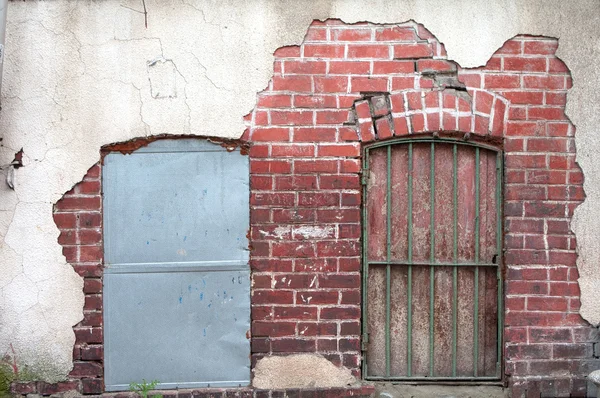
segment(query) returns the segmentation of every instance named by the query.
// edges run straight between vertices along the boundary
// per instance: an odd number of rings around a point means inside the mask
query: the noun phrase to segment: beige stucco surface
[[[585,173],[586,202],[578,210],[573,224],[579,243],[583,316],[594,324],[600,322],[600,210],[600,138],[597,127],[600,123],[600,3],[596,0],[565,1],[561,0],[332,0],[328,1],[276,0],[146,0],[148,28],[144,27],[144,15],[130,9],[142,10],[142,0],[64,1],[27,1],[9,3],[6,52],[0,121],[2,179],[17,150],[24,148],[24,166],[16,171],[16,187],[13,191],[0,181],[0,357],[14,348],[18,363],[48,381],[63,379],[70,369],[74,337],[71,327],[82,318],[82,281],[66,263],[57,241],[58,231],[52,219],[52,205],[77,182],[98,159],[100,145],[151,134],[187,134],[239,137],[243,131],[242,117],[253,109],[256,93],[265,88],[272,73],[272,51],[281,46],[300,43],[312,19],[340,18],[347,22],[366,21],[382,23],[402,22],[411,19],[423,24],[445,44],[450,58],[467,67],[481,66],[504,41],[517,34],[545,35],[560,38],[558,54],[571,69],[575,84],[568,97],[568,114],[577,127],[578,159]]]

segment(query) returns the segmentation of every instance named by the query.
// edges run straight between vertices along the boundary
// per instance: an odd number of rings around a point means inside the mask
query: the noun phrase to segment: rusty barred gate
[[[493,381],[501,378],[502,326],[502,215],[501,211],[502,167],[502,153],[492,146],[448,138],[433,138],[424,137],[380,142],[364,148],[363,179],[364,201],[363,216],[363,375],[367,380],[415,381]]]

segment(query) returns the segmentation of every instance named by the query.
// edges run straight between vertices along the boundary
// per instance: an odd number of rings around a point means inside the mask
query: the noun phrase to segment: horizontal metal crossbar
[[[445,267],[497,267],[500,265],[493,263],[429,263],[421,262],[417,263],[413,262],[413,263],[394,261],[386,262],[388,261],[369,261],[368,264],[371,265],[384,265],[407,266],[422,266]]]

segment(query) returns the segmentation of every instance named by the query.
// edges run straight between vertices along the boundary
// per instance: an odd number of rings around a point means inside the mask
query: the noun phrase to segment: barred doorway
[[[412,381],[493,381],[501,378],[502,326],[502,216],[501,211],[502,153],[493,146],[448,138],[422,137],[381,142],[365,147],[363,169],[363,376],[369,380]]]

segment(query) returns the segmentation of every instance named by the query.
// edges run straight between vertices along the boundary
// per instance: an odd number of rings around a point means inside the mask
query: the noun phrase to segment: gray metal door
[[[159,380],[158,388],[177,388],[243,386],[250,384],[250,345],[246,335],[250,327],[250,306],[249,257],[247,235],[249,224],[249,165],[247,156],[241,155],[239,150],[230,152],[218,145],[199,139],[158,140],[130,154],[110,153],[105,157],[102,176],[104,215],[104,316],[105,386],[107,391],[127,390],[131,382]]]

